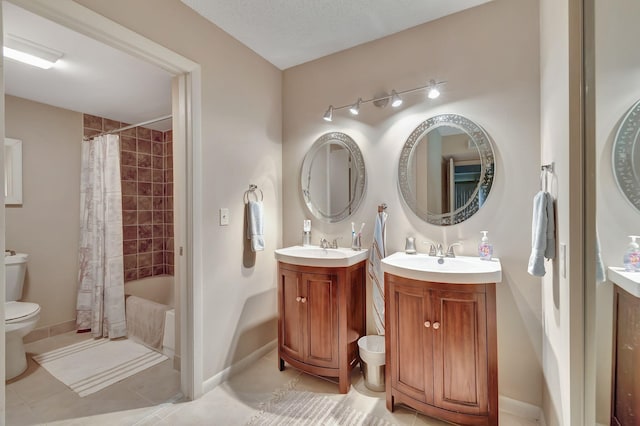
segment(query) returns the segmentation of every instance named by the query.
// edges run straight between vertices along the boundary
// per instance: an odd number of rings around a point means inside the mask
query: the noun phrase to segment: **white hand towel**
[[[264,239],[263,222],[264,224],[263,211],[263,203],[260,201],[248,201],[247,222],[247,238],[251,240],[251,248],[253,252],[263,251],[265,246]]]
[[[388,216],[386,212],[381,212],[377,214],[375,223],[373,244],[369,254],[368,273],[372,281],[373,293],[373,298],[374,318],[377,332],[380,336],[385,334],[385,309],[384,286],[384,277],[381,265],[381,261],[386,255],[386,220]]]
[[[555,224],[553,199],[551,195],[544,191],[540,191],[535,195],[533,203],[532,236],[532,249],[528,265],[528,273],[535,276],[544,276],[546,272],[544,265],[544,257],[551,259],[555,257]]]

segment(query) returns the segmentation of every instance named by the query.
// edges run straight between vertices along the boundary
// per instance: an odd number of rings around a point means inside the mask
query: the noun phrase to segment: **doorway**
[[[194,293],[199,295],[200,289],[195,286],[192,271],[192,255],[195,243],[190,233],[193,201],[192,180],[189,176],[192,170],[192,152],[195,146],[199,146],[199,132],[200,108],[198,91],[200,84],[199,65],[73,2],[58,2],[15,0],[13,3],[36,14],[108,45],[116,47],[124,52],[144,60],[173,74],[172,93],[175,197],[174,201],[175,213],[174,221],[176,254],[175,263],[175,274],[176,286],[179,290],[176,300],[177,315],[180,324],[181,382],[182,393],[189,399],[197,398],[202,393],[201,356],[197,349],[201,344],[197,338],[201,331],[199,305],[193,303]]]

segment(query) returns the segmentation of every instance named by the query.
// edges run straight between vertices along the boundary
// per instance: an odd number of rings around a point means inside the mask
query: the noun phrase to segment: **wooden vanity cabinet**
[[[385,273],[386,367],[386,388],[387,408],[392,412],[396,403],[402,403],[430,416],[463,425],[498,425],[497,338],[495,304],[495,284],[450,284],[418,281]]]
[[[618,286],[614,285],[613,351],[612,362],[612,383],[611,424],[615,426],[626,425],[638,425],[640,414],[640,338],[640,298],[634,296]]]
[[[278,338],[279,370],[283,371],[285,361],[297,369],[315,375],[338,378],[340,393],[347,393],[350,386],[350,371],[359,362],[357,340],[365,334],[366,321],[365,298],[365,260],[349,267],[314,267],[278,262]]]

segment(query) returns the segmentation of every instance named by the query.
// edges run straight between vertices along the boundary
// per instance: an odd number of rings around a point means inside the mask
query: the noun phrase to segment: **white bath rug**
[[[142,345],[127,339],[114,340],[104,339],[92,339],[34,356],[33,359],[59,380],[83,397],[98,391],[112,384],[120,381],[134,374],[168,359],[165,355],[154,351]]]
[[[294,390],[297,380],[294,380],[282,389],[275,391],[271,400],[260,404],[260,411],[248,422],[247,426],[287,425],[330,426],[390,426],[394,424],[368,413],[357,410],[349,406],[347,400],[347,395],[332,395],[331,397],[318,393]]]

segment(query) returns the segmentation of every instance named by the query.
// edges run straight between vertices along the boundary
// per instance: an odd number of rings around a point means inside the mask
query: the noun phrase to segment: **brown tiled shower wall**
[[[163,132],[141,127],[119,132],[120,138],[123,219],[123,249],[125,282],[147,277],[161,275],[174,275],[173,184],[172,130]],[[83,114],[84,136],[91,136],[103,132],[124,127],[129,124],[91,115]]]

